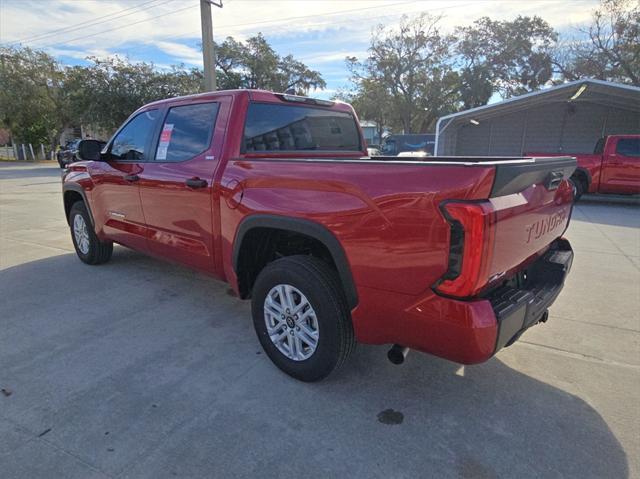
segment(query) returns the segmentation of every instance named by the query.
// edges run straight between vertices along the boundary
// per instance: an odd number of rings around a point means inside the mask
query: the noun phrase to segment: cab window
[[[117,134],[112,143],[110,150],[112,160],[129,161],[145,161],[145,147],[150,138],[156,120],[158,116],[158,110],[149,110],[139,114],[129,121],[123,129]]]
[[[632,157],[640,157],[640,139],[636,138],[622,138],[618,140],[616,147],[616,153],[623,156]]]
[[[163,125],[155,155],[155,161],[161,161],[179,162],[190,159],[206,150],[210,144],[218,111],[219,104],[210,102],[190,105],[178,106],[170,108]]]
[[[303,106],[251,103],[247,113],[244,132],[244,152],[274,151],[272,150],[287,151],[319,150],[330,151],[359,151],[361,147],[359,130],[354,117],[346,112]]]

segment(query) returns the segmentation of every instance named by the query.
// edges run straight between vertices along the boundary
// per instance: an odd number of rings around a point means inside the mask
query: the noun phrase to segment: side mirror
[[[105,144],[106,143],[96,140],[90,139],[80,141],[77,148],[77,152],[76,156],[82,161],[101,161],[101,151]]]

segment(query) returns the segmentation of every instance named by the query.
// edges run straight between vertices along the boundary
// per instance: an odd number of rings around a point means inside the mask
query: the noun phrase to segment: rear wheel
[[[343,364],[354,348],[355,342],[349,311],[335,271],[319,259],[309,256],[290,256],[272,262],[263,269],[256,280],[252,293],[252,312],[255,329],[263,349],[276,366],[294,378],[304,381],[316,381],[324,378]]]
[[[107,262],[111,257],[113,249],[113,243],[100,241],[95,233],[86,207],[82,201],[78,201],[71,206],[69,217],[72,239],[76,253],[81,260],[88,264],[94,265]]]

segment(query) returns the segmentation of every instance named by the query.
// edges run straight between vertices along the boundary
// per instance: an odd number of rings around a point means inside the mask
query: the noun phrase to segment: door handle
[[[140,179],[138,175],[134,174],[130,174],[124,176],[125,181],[131,182],[135,182],[139,180]]]
[[[557,171],[549,173],[545,182],[545,187],[549,190],[554,190],[558,188],[562,181],[564,176],[562,171]]]
[[[203,188],[207,186],[208,184],[206,180],[198,178],[190,178],[192,179],[187,179],[185,182],[188,187],[193,188]]]

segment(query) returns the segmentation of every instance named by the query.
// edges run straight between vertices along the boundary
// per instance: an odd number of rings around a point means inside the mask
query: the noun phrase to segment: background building
[[[438,155],[485,156],[520,156],[529,152],[591,153],[599,137],[611,134],[640,134],[640,88],[622,84],[587,79],[567,83],[547,89],[511,98],[507,100],[441,117],[436,126],[436,150]]]
[[[378,133],[378,127],[375,122],[367,121],[361,121],[360,125],[362,129],[364,137],[368,145],[379,145],[383,142]]]

